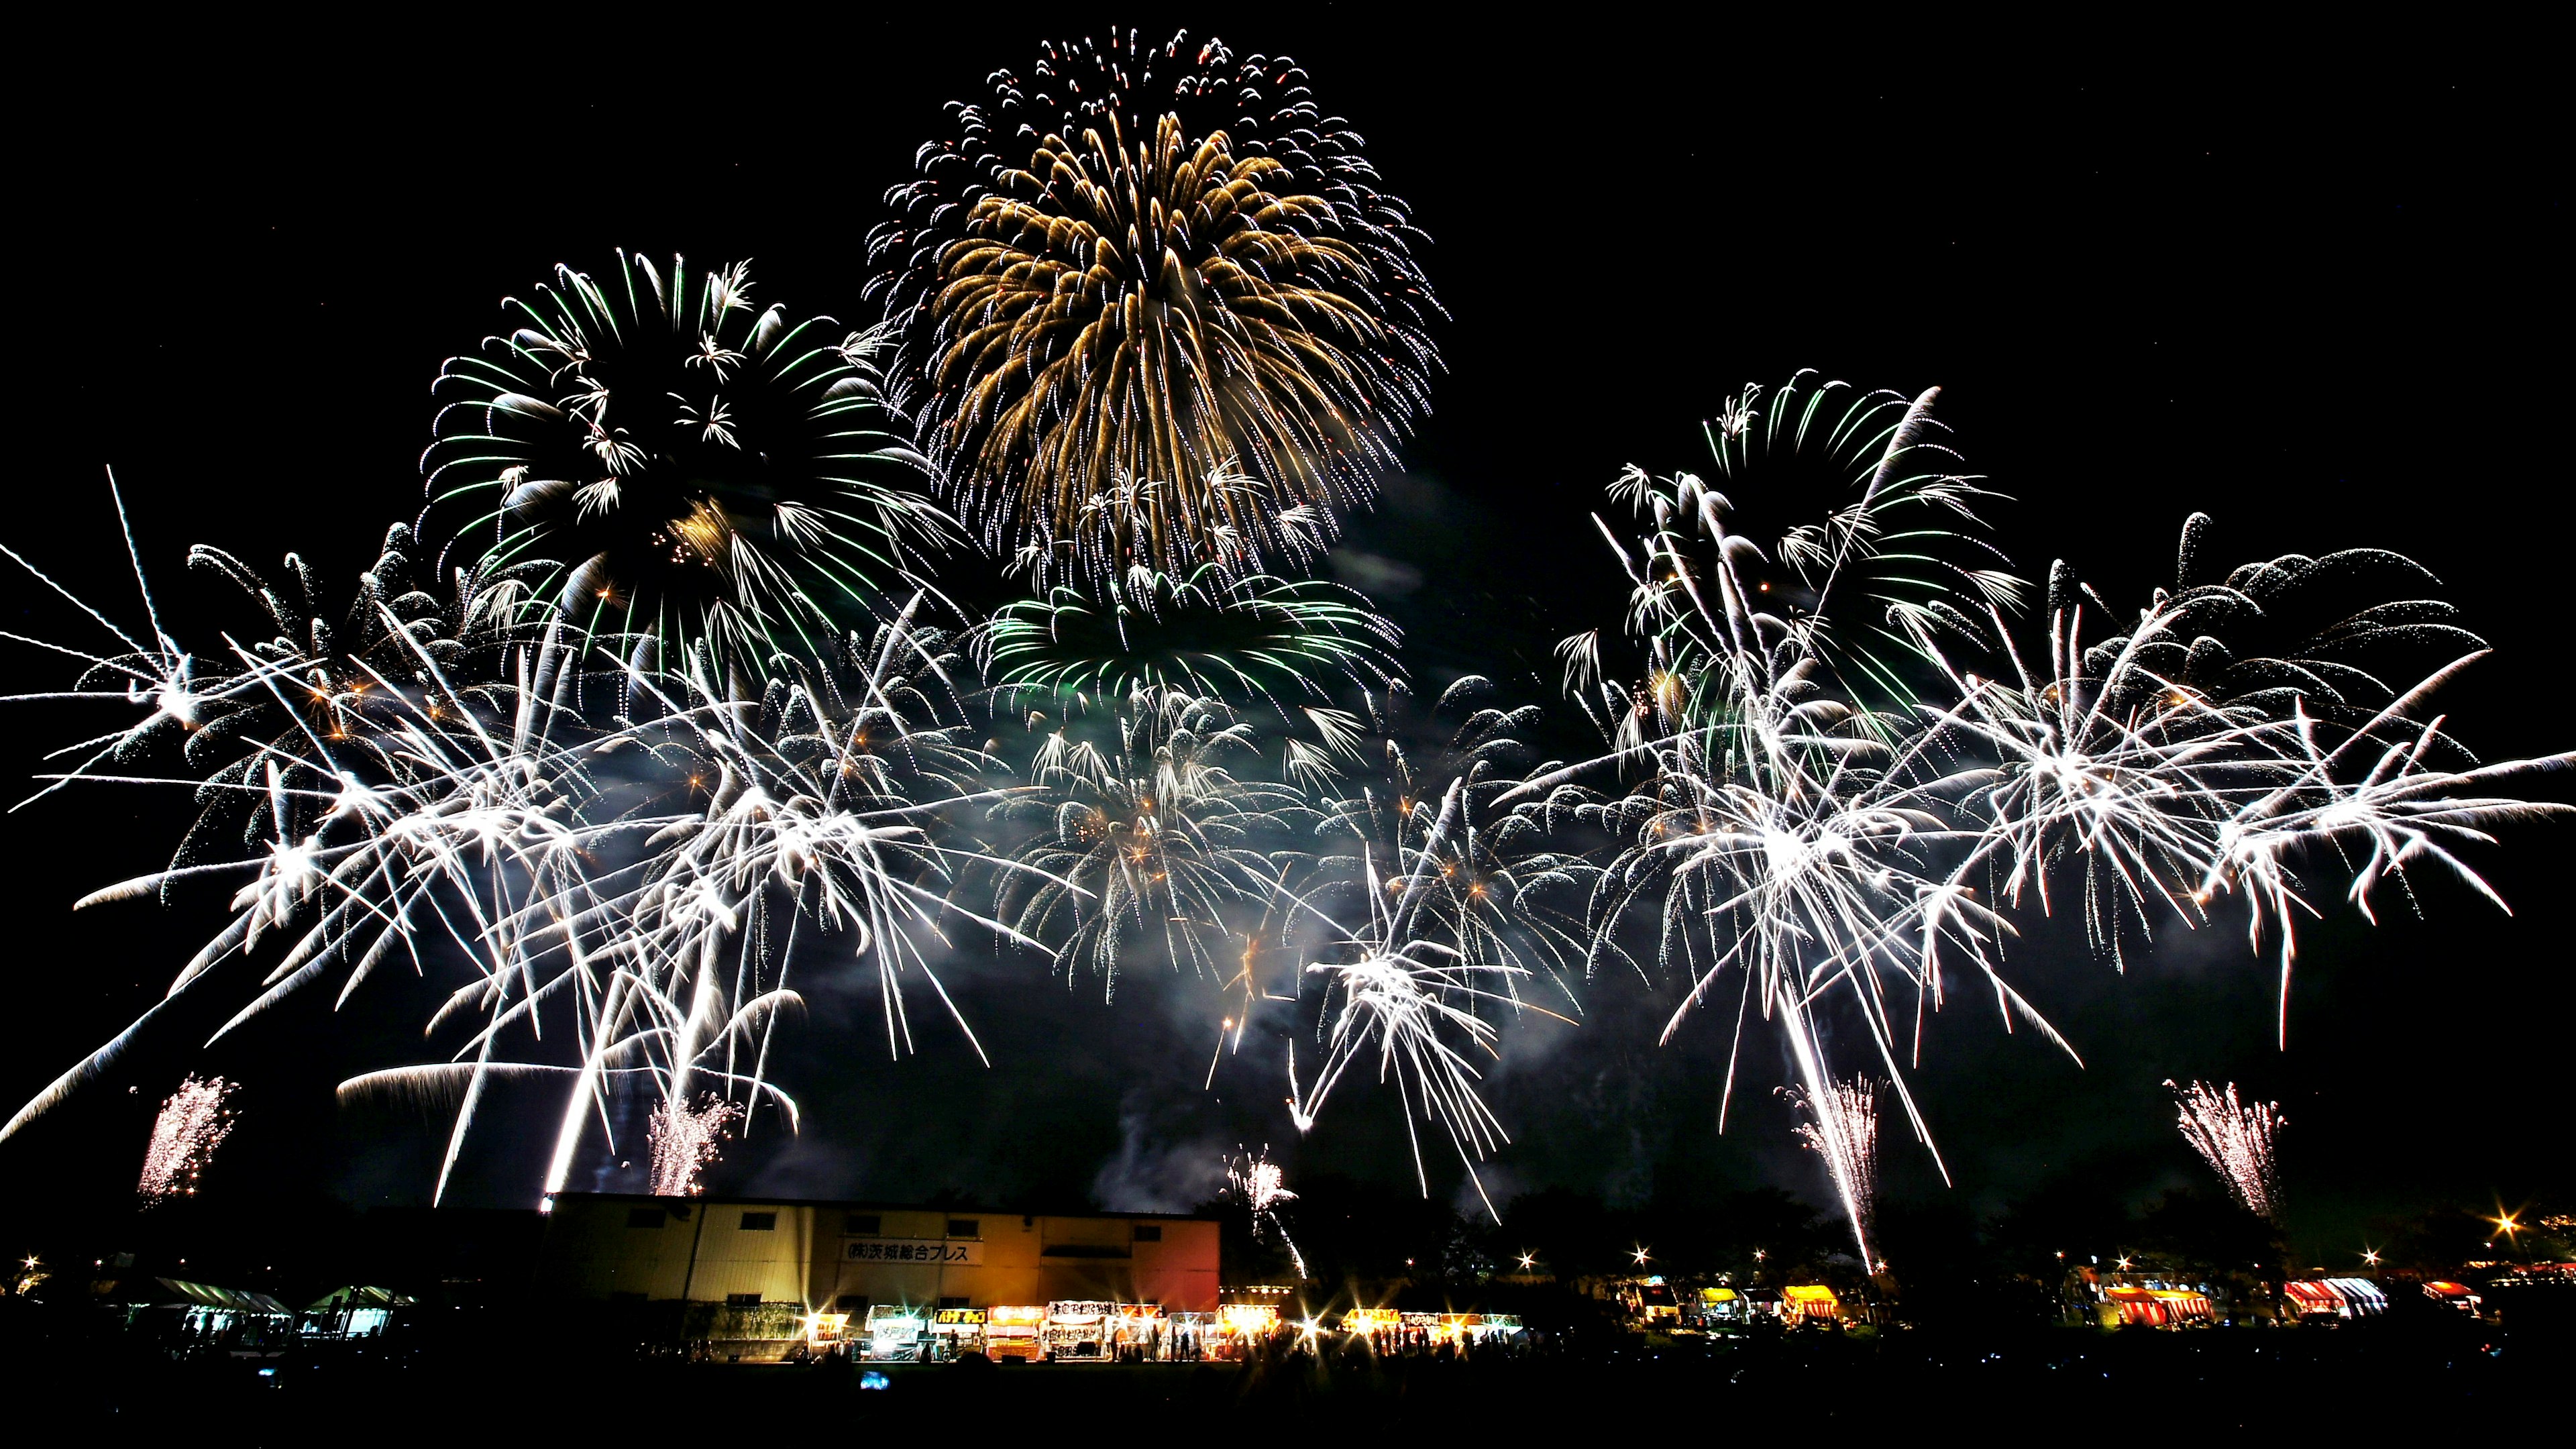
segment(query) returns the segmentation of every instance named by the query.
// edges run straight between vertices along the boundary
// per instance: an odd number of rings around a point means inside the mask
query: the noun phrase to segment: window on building
[[[1147,1242],[1160,1242],[1162,1238],[1162,1227],[1158,1224],[1138,1224],[1133,1226],[1133,1241],[1142,1243]]]
[[[952,1219],[946,1221],[946,1235],[951,1238],[980,1238],[980,1220],[972,1219]]]
[[[849,1213],[845,1220],[845,1234],[861,1236],[876,1236],[881,1234],[881,1216],[877,1214]]]
[[[970,1307],[968,1298],[963,1296],[943,1296],[938,1301],[938,1307],[942,1309],[964,1309]]]
[[[754,1212],[746,1211],[741,1215],[740,1226],[741,1231],[775,1231],[778,1214],[774,1211]]]
[[[756,1292],[728,1293],[726,1300],[727,1307],[755,1307],[760,1305],[762,1301],[761,1293]]]
[[[661,1229],[665,1224],[668,1216],[664,1208],[631,1208],[627,1217],[627,1226],[631,1229]]]

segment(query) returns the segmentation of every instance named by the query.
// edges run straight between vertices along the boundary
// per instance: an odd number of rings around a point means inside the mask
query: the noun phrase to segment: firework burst
[[[1219,41],[1141,46],[1128,38],[1048,44],[1029,70],[996,72],[989,101],[953,107],[958,133],[923,148],[918,179],[890,193],[902,215],[870,236],[873,283],[906,333],[900,371],[960,510],[991,549],[1023,551],[1040,576],[1104,580],[1138,564],[1183,577],[1202,563],[1254,574],[1308,562],[1336,528],[1333,511],[1366,501],[1398,438],[1423,411],[1435,354],[1423,328],[1438,307],[1410,252],[1413,232],[1401,203],[1377,190],[1357,134],[1315,105],[1302,70],[1284,57],[1237,57]]]
[[[726,662],[758,670],[772,651],[830,637],[834,622],[867,613],[901,579],[917,549],[937,546],[950,530],[923,492],[924,470],[880,396],[871,337],[755,304],[746,264],[694,272],[676,258],[667,271],[625,252],[599,277],[559,266],[553,282],[503,304],[518,326],[447,364],[436,384],[436,438],[423,460],[432,507],[488,571],[541,561],[536,602],[586,629],[682,649],[704,643]]]
[[[2187,530],[2177,583],[2126,624],[2061,563],[2050,580],[2045,668],[2032,669],[2007,616],[2019,585],[1994,568],[1964,478],[1914,462],[1931,396],[1821,408],[1832,388],[1792,388],[1761,410],[1753,393],[1731,402],[1710,433],[1722,472],[1735,476],[1752,445],[1820,435],[1844,465],[1875,450],[1880,465],[1832,470],[1857,497],[1766,547],[1739,532],[1731,503],[1700,478],[1628,472],[1611,491],[1644,525],[1632,540],[1602,523],[1633,584],[1627,632],[1646,658],[1635,683],[1605,679],[1598,632],[1566,641],[1567,688],[1592,714],[1611,750],[1598,759],[1540,773],[1506,795],[1595,822],[1625,844],[1598,879],[1593,957],[1630,958],[1621,923],[1655,921],[1654,967],[1688,974],[1689,992],[1668,1036],[1731,969],[1741,973],[1729,1094],[1751,1005],[1779,1025],[1865,1259],[1867,1213],[1833,1093],[1826,1012],[1856,1015],[1918,1137],[1930,1141],[1905,1079],[1904,1031],[1891,1001],[1911,994],[1913,1054],[1944,990],[1944,963],[1969,966],[1993,990],[2006,1023],[2027,1022],[2073,1053],[2000,971],[2014,907],[2050,904],[2053,876],[2078,875],[2092,938],[2112,956],[2163,919],[2201,926],[2219,893],[2244,885],[2253,934],[2280,933],[2285,1004],[2292,916],[2307,909],[2288,856],[2331,855],[2350,865],[2356,906],[2412,863],[2435,863],[2493,898],[2456,851],[2498,821],[2564,813],[2565,807],[2497,796],[2496,783],[2571,757],[2452,770],[2425,763],[2457,749],[2419,707],[2467,658],[2396,691],[2352,660],[2393,646],[2474,644],[2433,600],[2372,603],[2343,586],[2369,578],[2416,586],[2423,571],[2391,554],[2290,557],[2194,583],[2200,517]],[[2250,647],[2231,653],[2209,630],[2230,629]],[[1615,770],[1622,785],[1599,791],[1584,779]]]
[[[1139,568],[1090,590],[1058,585],[1046,597],[1007,604],[984,626],[980,643],[1004,708],[1044,701],[1060,706],[1078,696],[1113,700],[1141,692],[1176,693],[1221,699],[1240,707],[1264,702],[1285,717],[1291,700],[1323,701],[1337,682],[1384,689],[1397,677],[1398,630],[1352,590],[1319,581],[1292,581],[1266,575],[1230,577],[1210,564],[1181,579]]]
[[[1063,959],[1088,959],[1113,994],[1119,969],[1136,944],[1159,941],[1163,960],[1208,976],[1221,976],[1218,951],[1232,938],[1229,910],[1263,903],[1282,886],[1284,862],[1263,848],[1307,809],[1294,790],[1237,771],[1260,764],[1255,733],[1222,701],[1147,689],[1121,700],[1101,730],[1092,719],[1071,720],[1041,737],[1029,770],[1033,792],[1005,799],[997,808],[1004,819],[1037,824],[1037,835],[1017,858],[1022,871],[1002,878],[997,914],[1025,937],[1061,940]]]
[[[193,671],[194,691],[228,710],[190,709],[196,718],[253,721],[209,746],[205,731],[170,728],[163,695],[118,687],[136,661],[189,658],[154,621],[152,648],[89,611],[129,652],[106,661],[73,649],[91,686],[67,697],[114,698],[145,715],[57,783],[187,787],[209,804],[201,819],[245,817],[245,850],[184,849],[200,856],[91,894],[84,908],[159,891],[181,880],[238,878],[227,921],[179,972],[163,1004],[283,942],[220,1036],[336,971],[343,1004],[389,958],[425,973],[465,969],[429,1024],[474,1023],[451,1060],[368,1073],[342,1084],[344,1096],[390,1093],[443,1100],[456,1109],[438,1185],[443,1195],[482,1106],[499,1083],[559,1081],[569,1088],[544,1191],[562,1188],[591,1118],[605,1119],[610,1091],[638,1077],[681,1104],[703,1078],[744,1109],[767,1103],[793,1125],[796,1105],[765,1076],[775,1016],[800,1004],[784,983],[800,926],[872,963],[887,992],[890,1042],[909,1042],[897,988],[916,973],[937,990],[919,943],[948,929],[947,871],[982,854],[932,838],[941,810],[985,803],[973,781],[984,760],[965,738],[945,635],[913,624],[919,599],[870,634],[827,640],[750,700],[713,679],[703,653],[673,673],[591,653],[595,637],[555,621],[533,629],[489,624],[517,595],[471,573],[449,607],[407,595],[379,603],[375,628],[340,634],[304,618],[311,585],[253,590],[303,626],[257,648],[224,642],[228,669]],[[0,1133],[12,1134],[109,1063],[162,1008],[158,1006],[29,1101]],[[104,770],[147,746],[182,771]],[[364,595],[380,599],[396,575],[381,562]]]
[[[1505,968],[1494,978],[1507,986],[1544,974],[1567,1011],[1577,1007],[1571,979],[1582,968],[1592,940],[1584,917],[1584,896],[1598,871],[1579,855],[1555,847],[1543,811],[1497,809],[1535,757],[1519,737],[1538,721],[1539,707],[1498,708],[1479,703],[1495,693],[1491,680],[1470,674],[1453,682],[1420,720],[1413,717],[1409,693],[1399,685],[1367,699],[1369,740],[1320,727],[1321,749],[1290,741],[1287,763],[1331,796],[1318,832],[1328,847],[1316,863],[1357,893],[1372,860],[1389,861],[1388,892],[1420,890],[1418,930],[1457,951],[1460,960],[1475,968]]]
[[[1474,1053],[1498,1060],[1496,1009],[1522,1005],[1517,979],[1528,973],[1513,964],[1471,960],[1456,947],[1423,933],[1441,838],[1450,825],[1435,826],[1414,872],[1381,882],[1372,859],[1363,853],[1362,880],[1368,920],[1356,931],[1332,922],[1333,942],[1305,971],[1324,988],[1319,1026],[1324,1056],[1312,1079],[1300,1084],[1293,1049],[1288,1059],[1291,1116],[1301,1133],[1312,1129],[1332,1092],[1356,1063],[1373,1062],[1378,1081],[1394,1083],[1403,1106],[1419,1187],[1430,1191],[1417,1120],[1431,1123],[1445,1135],[1482,1198],[1485,1190],[1475,1165],[1510,1141],[1499,1119],[1480,1095]],[[1464,785],[1453,783],[1439,810],[1443,822],[1457,821]],[[1501,1220],[1489,1197],[1487,1211]]]
[[[220,1076],[203,1080],[191,1074],[162,1105],[155,1121],[137,1188],[146,1205],[195,1192],[200,1174],[233,1129],[237,1115],[226,1103],[236,1086]]]

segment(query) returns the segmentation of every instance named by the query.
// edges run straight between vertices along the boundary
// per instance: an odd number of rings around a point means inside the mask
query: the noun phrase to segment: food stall
[[[1218,1311],[1216,1336],[1208,1345],[1208,1358],[1241,1358],[1254,1345],[1268,1338],[1275,1330],[1280,1320],[1279,1308],[1272,1304],[1222,1304]]]
[[[2284,1281],[2281,1290],[2299,1320],[2339,1320],[2346,1316],[2341,1296],[2327,1282],[2320,1280]]]
[[[2423,1283],[2423,1291],[2427,1297],[2436,1302],[2473,1316],[2478,1315],[2482,1304],[2481,1296],[2466,1285],[2448,1280],[2434,1280]]]
[[[997,1362],[1006,1359],[1024,1362],[1036,1361],[1043,1356],[1042,1331],[1048,1311],[1042,1306],[995,1306],[984,1310],[983,1352]]]
[[[918,1358],[921,1347],[925,1321],[918,1311],[897,1305],[872,1305],[867,1311],[865,1323],[865,1357],[877,1360],[902,1360]]]
[[[1075,1360],[1104,1361],[1117,1305],[1107,1301],[1061,1300],[1049,1303],[1040,1339],[1045,1359],[1052,1361]]]
[[[1749,1316],[1749,1303],[1732,1287],[1703,1287],[1698,1290],[1684,1306],[1680,1319],[1681,1327],[1709,1331],[1732,1326],[1741,1326]]]
[[[1159,1357],[1166,1338],[1166,1314],[1159,1304],[1120,1303],[1116,1305],[1110,1328],[1110,1345],[1113,1357],[1132,1355],[1150,1358]]]
[[[969,1308],[941,1308],[934,1311],[929,1327],[940,1357],[953,1361],[964,1354],[983,1351],[988,1314],[986,1310]]]
[[[1343,1313],[1340,1322],[1341,1331],[1345,1334],[1375,1338],[1379,1335],[1391,1333],[1401,1326],[1401,1316],[1396,1310],[1381,1308],[1356,1308]]]
[[[839,1312],[817,1312],[804,1317],[806,1330],[805,1343],[808,1356],[836,1351],[849,1351],[848,1327],[851,1314]]]
[[[1829,1323],[1843,1317],[1843,1308],[1838,1297],[1829,1286],[1818,1284],[1785,1286],[1782,1291],[1781,1316],[1792,1325]]]
[[[2102,1303],[2116,1312],[2103,1315],[2107,1327],[2115,1316],[2119,1325],[2177,1329],[2189,1324],[2214,1322],[2214,1308],[2206,1295],[2191,1289],[2151,1288],[2125,1285],[2103,1290]]]
[[[1675,1291],[1659,1275],[1623,1286],[1619,1297],[1632,1315],[1640,1319],[1650,1328],[1678,1326],[1683,1310]]]
[[[2209,1326],[2215,1323],[2216,1317],[2213,1303],[2204,1293],[2193,1289],[2166,1288],[2150,1290],[2159,1302],[2165,1304],[2173,1326],[2178,1327],[2193,1325]]]
[[[1176,1359],[1205,1358],[1226,1333],[1218,1314],[1198,1311],[1176,1311],[1167,1315],[1167,1354]]]

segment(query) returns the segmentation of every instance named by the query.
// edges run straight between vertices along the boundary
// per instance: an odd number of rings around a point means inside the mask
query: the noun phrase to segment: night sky
[[[2498,650],[2450,698],[2453,726],[2490,760],[2566,748],[2566,178],[2543,88],[2444,57],[2066,35],[2053,58],[1986,36],[1874,34],[1839,13],[1771,32],[1388,27],[1366,7],[1266,7],[1219,31],[1238,50],[1294,54],[1434,241],[1420,256],[1449,313],[1431,416],[1339,561],[1408,632],[1404,659],[1426,687],[1481,671],[1517,700],[1552,701],[1551,641],[1617,619],[1619,576],[1585,518],[1620,467],[1702,468],[1698,422],[1745,381],[1777,386],[1800,368],[1911,395],[1938,383],[1951,445],[2013,502],[1996,517],[2026,577],[2065,556],[2119,602],[2166,575],[2184,516],[2210,510],[2228,560],[2379,544],[2423,561]],[[863,238],[949,101],[1067,24],[960,11],[956,29],[674,30],[661,42],[598,49],[569,22],[339,51],[310,35],[177,35],[149,54],[67,37],[78,86],[16,100],[19,267],[12,498],[0,540],[130,613],[102,466],[116,468],[165,599],[213,599],[179,564],[199,540],[269,565],[295,549],[345,589],[388,523],[418,511],[431,377],[559,261],[599,268],[618,246],[707,265],[749,256],[762,301],[862,322]],[[2174,1133],[2165,1077],[2229,1080],[2282,1105],[2289,1222],[2301,1253],[2341,1265],[2374,1215],[2565,1196],[2564,984],[2576,826],[2521,828],[2476,860],[2518,916],[2427,878],[2420,921],[2394,893],[2371,931],[2326,886],[2305,937],[2286,1054],[2272,1045],[2275,981],[2232,923],[2110,969],[2070,929],[2032,929],[2011,969],[2090,1063],[2079,1068],[1965,991],[1936,1022],[1919,1085],[1964,1201],[1978,1212],[2077,1177],[2139,1199],[2206,1175]],[[889,1064],[873,998],[809,962],[781,1076],[809,1113],[792,1141],[767,1120],[715,1175],[717,1187],[818,1196],[1096,1198],[1114,1207],[1185,1207],[1207,1195],[1222,1151],[1269,1142],[1291,1170],[1410,1176],[1392,1096],[1347,1095],[1310,1139],[1292,1142],[1274,1055],[1227,1063],[1204,1094],[1206,997],[1143,975],[1106,1005],[1096,980],[990,957],[951,963],[995,1067],[931,1024],[916,1058]],[[124,1210],[154,1104],[192,1067],[238,1077],[244,1123],[209,1175],[208,1192],[424,1201],[444,1127],[396,1109],[336,1107],[331,1086],[353,1072],[420,1059],[423,989],[383,977],[335,1017],[324,990],[203,1053],[216,1002],[150,1035],[117,1068],[0,1152],[5,1180]],[[1496,1195],[1561,1183],[1620,1200],[1773,1183],[1826,1203],[1822,1170],[1789,1142],[1770,1039],[1749,1055],[1737,1122],[1715,1134],[1723,1022],[1653,1045],[1675,988],[1606,972],[1586,988],[1584,1025],[1516,1027],[1493,1097],[1516,1140],[1487,1178]],[[98,790],[8,816],[10,1029],[0,1088],[12,1108],[151,1002],[218,919],[219,899],[69,911],[79,894],[162,863],[185,800]],[[545,1144],[498,1130],[471,1150],[459,1201],[523,1204]],[[24,776],[89,718],[19,705],[0,715],[0,760]],[[1884,1155],[1897,1198],[1942,1192],[1918,1148],[1892,1135]],[[25,581],[4,596],[21,629],[60,624]],[[68,679],[32,649],[6,646],[25,689]]]

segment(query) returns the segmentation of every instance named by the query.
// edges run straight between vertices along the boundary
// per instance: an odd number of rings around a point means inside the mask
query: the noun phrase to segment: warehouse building
[[[969,1310],[1073,1300],[1159,1305],[1172,1312],[1213,1312],[1219,1301],[1219,1225],[1215,1220],[1156,1214],[1061,1215],[871,1203],[564,1193],[552,1201],[539,1279],[547,1291],[571,1297],[733,1305],[794,1304],[802,1311],[864,1315],[871,1306]]]

